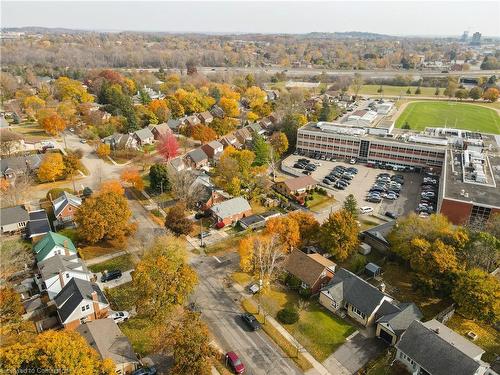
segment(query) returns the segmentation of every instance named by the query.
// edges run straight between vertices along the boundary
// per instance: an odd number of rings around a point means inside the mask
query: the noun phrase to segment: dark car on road
[[[249,313],[245,313],[241,315],[241,317],[244,323],[253,331],[255,331],[261,328],[261,326],[260,324],[255,317],[255,316]]]
[[[225,363],[234,373],[239,375],[244,373],[245,371],[245,367],[244,365],[239,358],[234,352],[231,351],[225,354]]]
[[[385,212],[385,216],[395,220],[396,218],[397,220],[397,215],[394,213],[390,211],[386,211],[388,212]]]
[[[153,366],[149,367],[143,367],[136,370],[131,374],[133,375],[156,375],[157,373],[157,369]]]
[[[122,276],[122,272],[119,270],[113,270],[103,273],[103,275],[101,277],[101,282],[105,282],[117,279],[121,277]]]

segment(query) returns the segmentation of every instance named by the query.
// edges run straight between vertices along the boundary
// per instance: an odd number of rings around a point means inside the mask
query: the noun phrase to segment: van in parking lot
[[[372,207],[366,206],[362,207],[360,207],[360,211],[362,214],[366,214],[371,213],[374,211]]]

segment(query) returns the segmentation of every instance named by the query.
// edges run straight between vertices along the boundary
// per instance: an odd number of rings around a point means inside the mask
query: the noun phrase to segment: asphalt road
[[[199,276],[199,284],[192,298],[195,303],[201,307],[202,316],[215,336],[215,340],[223,351],[235,351],[246,367],[246,375],[285,375],[302,374],[291,359],[287,359],[285,355],[263,331],[251,332],[243,324],[239,316],[242,311],[239,306],[240,294],[225,284],[224,278],[235,265],[237,261],[237,254],[230,254],[221,259],[221,264],[214,257],[197,257],[191,258],[191,263],[197,271]]]

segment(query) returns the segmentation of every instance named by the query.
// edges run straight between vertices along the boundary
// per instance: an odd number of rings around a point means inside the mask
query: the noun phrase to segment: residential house
[[[329,310],[336,313],[346,312],[348,316],[364,326],[369,326],[373,325],[376,319],[376,313],[385,301],[392,303],[392,298],[386,295],[376,288],[348,270],[340,268],[335,274],[332,280],[321,290],[319,300],[322,305]]]
[[[284,195],[286,195],[300,202],[304,200],[304,198],[308,191],[313,190],[317,185],[319,183],[310,176],[302,176],[288,179],[284,181],[276,183],[274,185],[275,190]]]
[[[221,227],[232,224],[245,217],[251,215],[252,210],[248,202],[245,198],[241,197],[236,197],[217,204],[213,206],[210,210],[218,226]]]
[[[9,155],[13,153],[20,152],[24,151],[26,147],[25,142],[22,135],[11,130],[7,128],[0,128],[0,138],[2,141],[2,147],[0,150],[1,154],[4,155],[6,154]]]
[[[213,116],[214,117],[221,118],[221,119],[225,117],[225,111],[220,107],[216,105],[215,105],[211,108],[210,112]]]
[[[2,234],[23,232],[26,228],[26,226],[29,220],[29,215],[28,211],[23,206],[19,205],[18,206],[3,208],[0,209],[0,218],[1,232]]]
[[[133,134],[139,145],[142,146],[149,144],[153,144],[155,139],[153,134],[149,128],[145,126],[145,128],[135,131]]]
[[[419,308],[413,303],[403,303],[395,304],[384,301],[376,314],[376,336],[382,339],[391,345],[395,345],[402,335],[414,320],[420,320],[423,316]]]
[[[116,367],[116,374],[130,374],[138,367],[140,363],[128,338],[123,334],[118,326],[113,319],[107,318],[105,319],[93,320],[81,325],[75,329],[100,356],[103,359],[111,359]]]
[[[263,129],[259,123],[252,123],[244,127],[249,129],[251,133],[259,135],[263,135],[265,133],[265,129]]]
[[[244,147],[252,141],[252,135],[249,129],[250,128],[245,127],[235,131],[234,135],[240,144],[241,143]]]
[[[52,202],[53,206],[54,214],[58,222],[62,224],[69,222],[73,222],[75,215],[82,203],[82,199],[74,195],[64,191],[61,196],[56,199]]]
[[[0,117],[0,128],[7,128],[9,127],[9,123],[8,122],[5,118],[3,114]]]
[[[207,125],[208,125],[213,121],[213,117],[212,115],[209,111],[205,111],[198,114],[198,117],[202,124]]]
[[[280,216],[280,212],[276,211],[268,211],[263,213],[251,215],[241,219],[239,221],[240,226],[244,229],[256,229],[263,228],[268,220],[272,218]]]
[[[77,278],[72,278],[55,297],[54,300],[57,310],[59,320],[64,327],[68,329],[75,329],[81,324],[94,320],[102,319],[107,317],[109,312],[109,303],[102,291],[97,284]]]
[[[278,90],[265,90],[267,97],[267,101],[274,101],[279,99],[280,95],[280,94]]]
[[[28,223],[26,227],[26,237],[36,243],[40,238],[48,233],[52,230],[49,221],[46,211],[42,209],[43,210],[38,210],[29,212],[29,219]]]
[[[134,104],[140,104],[142,100],[141,90],[144,94],[145,94],[151,99],[153,100],[158,99],[162,99],[166,96],[165,95],[159,91],[156,91],[151,88],[144,85],[142,89],[138,91],[137,91],[136,95],[134,95],[132,99],[133,99]]]
[[[53,232],[48,232],[41,240],[37,242],[33,248],[37,262],[41,262],[46,259],[47,259],[56,255],[63,255],[68,256],[77,254],[76,248],[71,240],[67,237],[57,233]]]
[[[216,162],[218,161],[223,152],[224,147],[223,144],[218,141],[214,140],[214,141],[209,142],[201,146],[201,148],[209,158],[211,161]]]
[[[149,125],[148,127],[151,131],[153,134],[155,140],[157,140],[165,136],[170,133],[172,133],[172,129],[169,127],[168,123],[160,123],[162,124],[154,125]]]
[[[169,160],[169,162],[168,163],[171,168],[177,172],[179,172],[186,169],[186,166],[182,157],[176,157],[176,158]]]
[[[182,127],[184,124],[182,119],[170,119],[167,121],[167,125],[171,131],[172,130],[174,133],[178,133],[180,132]]]
[[[35,173],[38,169],[43,158],[38,154],[30,154],[32,155],[9,157],[0,159],[0,167],[1,177],[9,179],[13,178],[19,175],[29,175]]]
[[[41,291],[47,291],[49,299],[53,299],[72,278],[77,278],[88,281],[91,281],[91,275],[84,263],[80,260],[76,254],[69,255],[59,254],[38,262],[39,276],[36,280],[39,285]]]
[[[209,160],[207,155],[201,148],[197,148],[195,149],[190,151],[186,154],[185,159],[186,164],[192,168],[197,169],[199,168],[208,166],[209,162]]]
[[[463,337],[436,320],[431,320],[425,323],[415,320],[402,335],[400,340],[396,345],[396,353],[395,360],[403,364],[412,375],[490,375],[496,374],[487,363],[480,361],[484,351],[469,340]]]
[[[114,133],[113,135],[106,137],[102,139],[103,143],[110,145],[110,148],[114,150],[133,149],[137,149],[138,141],[133,135],[129,134]]]
[[[317,253],[307,254],[300,250],[296,249],[288,256],[284,267],[285,271],[292,275],[301,281],[301,288],[308,291],[312,294],[316,294],[323,287],[333,278],[335,272],[336,264],[330,260]]]
[[[267,117],[265,117],[258,121],[258,123],[264,130],[272,126],[273,124],[271,120]]]
[[[186,116],[184,122],[186,126],[191,127],[192,127],[201,123],[200,119],[195,115],[189,115],[191,116]]]
[[[235,136],[236,135],[226,135],[220,139],[220,141],[223,145],[224,148],[231,146],[237,149],[241,149],[242,147],[242,145]]]
[[[371,246],[372,248],[382,252],[388,251],[390,247],[387,237],[393,228],[396,222],[394,219],[390,221],[385,223],[371,228],[360,233],[360,239],[365,243]]]

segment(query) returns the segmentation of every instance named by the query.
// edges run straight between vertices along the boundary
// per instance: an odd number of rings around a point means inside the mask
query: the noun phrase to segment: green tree
[[[474,100],[477,100],[481,98],[482,94],[482,89],[479,87],[474,87],[470,89],[469,93],[469,97]]]
[[[405,122],[402,127],[402,129],[409,130],[411,129],[411,127],[408,121],[405,121]]]
[[[318,119],[320,121],[324,121],[329,122],[334,120],[335,113],[332,109],[326,97],[325,99],[323,99],[321,110]]]
[[[322,224],[319,235],[320,239],[320,246],[333,256],[337,261],[342,261],[348,258],[356,249],[359,243],[358,237],[359,231],[358,225],[354,217],[344,209],[331,213],[328,219]]]
[[[466,99],[468,96],[468,91],[464,89],[458,89],[455,93],[455,97],[461,100]]]
[[[472,269],[468,271],[461,273],[452,292],[452,296],[459,307],[459,311],[465,316],[470,319],[476,320],[483,320],[489,322],[494,322],[500,320],[500,284],[497,279],[480,269]]]
[[[255,155],[254,165],[261,166],[267,164],[269,160],[269,151],[270,153],[269,145],[264,139],[263,137],[257,134],[254,134],[252,145],[252,149]]]
[[[177,235],[185,235],[189,234],[192,230],[193,226],[193,221],[192,221],[186,217],[186,207],[185,203],[181,201],[172,207],[167,210],[165,221],[165,227],[170,230]]]
[[[384,90],[383,91],[383,87],[381,84],[377,90],[377,93],[382,94]]]
[[[165,192],[170,190],[170,184],[168,170],[167,166],[165,164],[157,163],[152,165],[149,172],[150,185],[150,189],[157,193]]]
[[[146,250],[133,275],[133,286],[137,296],[136,307],[139,314],[146,316],[156,322],[163,322],[168,315],[177,307],[184,304],[196,285],[197,279],[195,271],[187,264],[185,243],[181,239],[171,236],[156,237],[153,244]]]
[[[415,91],[415,93],[416,95],[420,95],[421,93],[421,88],[419,85]]]
[[[436,87],[434,95],[437,96],[441,95],[440,94],[440,90],[439,87]]]
[[[406,90],[406,94],[411,95],[411,90],[408,86],[407,92]]]
[[[354,218],[358,218],[358,209],[357,202],[353,194],[349,194],[344,201],[343,206],[344,210],[345,210],[351,214]]]

